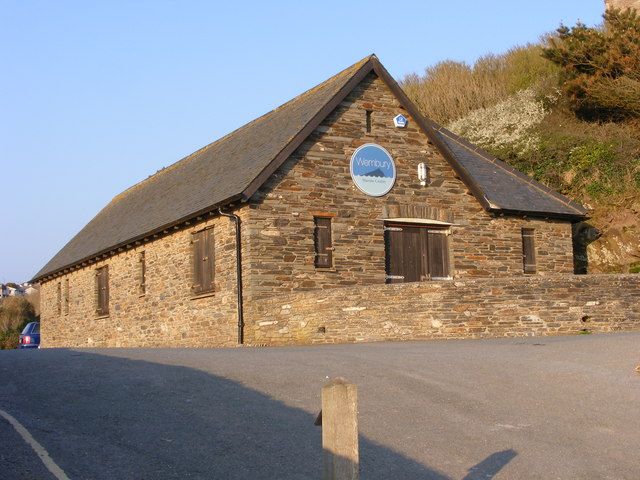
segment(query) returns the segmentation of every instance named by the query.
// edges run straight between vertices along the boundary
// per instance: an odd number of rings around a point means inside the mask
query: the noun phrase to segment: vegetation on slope
[[[472,66],[457,62],[445,61],[427,69],[423,75],[408,75],[403,82],[403,88],[425,114],[542,182],[582,202],[593,210],[590,223],[603,235],[589,247],[590,271],[638,271],[640,252],[638,225],[640,221],[640,18],[633,10],[621,11],[613,10],[605,13],[603,26],[589,27],[580,23],[571,28],[563,26],[538,44],[517,47],[502,55],[489,55],[481,58]],[[585,237],[591,242],[595,236],[592,231]],[[590,232],[583,226],[576,231]]]
[[[0,299],[0,349],[10,349],[17,348],[18,344],[19,335],[28,322],[37,320],[34,304],[25,297],[12,296]]]

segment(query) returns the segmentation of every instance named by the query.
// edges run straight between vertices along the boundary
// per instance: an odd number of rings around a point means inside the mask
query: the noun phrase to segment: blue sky
[[[95,2],[0,0],[0,190],[3,202],[0,230],[0,281],[26,281],[76,233],[117,193],[318,83],[370,53],[375,53],[397,79],[447,58],[472,62],[482,54],[503,52],[513,46],[534,41],[561,23],[572,25],[579,19],[590,25],[600,23],[603,0],[469,1],[271,1],[267,2],[129,1]]]

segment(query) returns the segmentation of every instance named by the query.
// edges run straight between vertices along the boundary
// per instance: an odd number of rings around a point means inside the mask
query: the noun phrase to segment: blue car
[[[40,327],[39,322],[32,322],[27,324],[20,335],[19,340],[19,344],[18,348],[21,349],[39,348],[40,342]]]

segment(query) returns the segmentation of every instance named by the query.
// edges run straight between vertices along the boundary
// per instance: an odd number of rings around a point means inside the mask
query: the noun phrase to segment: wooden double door
[[[448,229],[435,226],[412,224],[392,223],[385,223],[386,277],[386,283],[394,283],[413,282],[447,278],[450,276],[449,247]]]

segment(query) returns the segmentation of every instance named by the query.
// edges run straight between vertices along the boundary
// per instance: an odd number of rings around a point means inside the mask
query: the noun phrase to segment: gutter
[[[233,213],[223,212],[222,207],[217,210],[221,216],[227,217],[234,221],[235,225],[236,257],[237,302],[238,317],[237,334],[237,341],[238,345],[242,345],[244,342],[244,325],[243,302],[242,266],[241,237],[241,219],[237,214]]]

